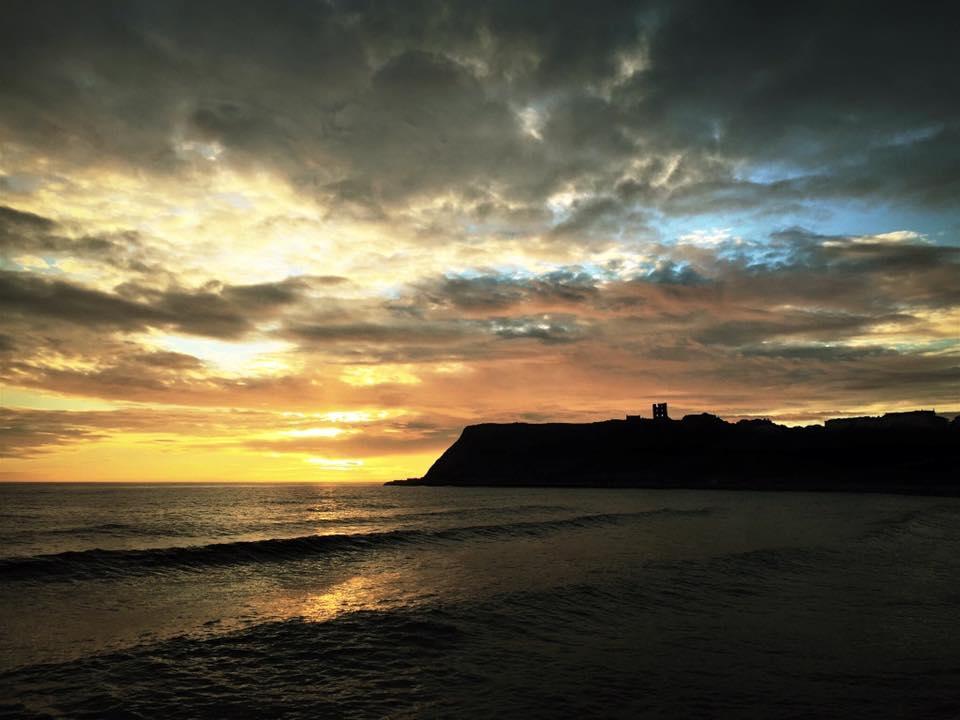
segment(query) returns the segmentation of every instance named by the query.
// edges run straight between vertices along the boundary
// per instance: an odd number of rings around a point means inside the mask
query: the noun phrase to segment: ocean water
[[[550,717],[749,718],[960,718],[960,499],[841,494],[639,490],[438,488],[360,486],[0,485],[0,716],[22,718],[318,718]]]

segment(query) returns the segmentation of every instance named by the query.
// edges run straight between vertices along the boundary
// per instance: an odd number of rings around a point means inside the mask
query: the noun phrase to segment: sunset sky
[[[0,29],[0,480],[384,480],[421,474],[466,424],[484,421],[582,421],[648,412],[652,401],[668,401],[673,415],[710,410],[728,418],[765,416],[796,425],[833,416],[921,408],[960,412],[960,51],[955,26],[932,4],[835,9],[835,3],[599,2],[23,2],[7,0]]]

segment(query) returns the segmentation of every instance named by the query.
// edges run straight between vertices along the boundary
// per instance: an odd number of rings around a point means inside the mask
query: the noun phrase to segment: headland
[[[801,490],[960,495],[960,416],[950,421],[930,410],[886,414],[881,416],[827,420],[824,424],[793,428],[758,418],[731,423],[707,413],[669,419],[666,404],[654,404],[653,419],[636,416],[591,423],[525,423],[467,425],[458,440],[438,458],[423,477],[393,481],[386,484],[439,486],[707,488],[763,490]]]

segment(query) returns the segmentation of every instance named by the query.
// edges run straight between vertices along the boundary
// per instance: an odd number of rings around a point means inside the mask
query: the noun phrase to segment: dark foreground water
[[[0,486],[0,717],[180,718],[351,717],[960,718],[960,500],[912,497],[695,491],[278,486]]]

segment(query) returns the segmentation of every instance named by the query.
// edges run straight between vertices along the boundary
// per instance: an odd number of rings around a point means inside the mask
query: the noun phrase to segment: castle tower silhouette
[[[656,403],[652,404],[653,420],[665,420],[669,419],[668,414],[668,405],[665,403]]]

